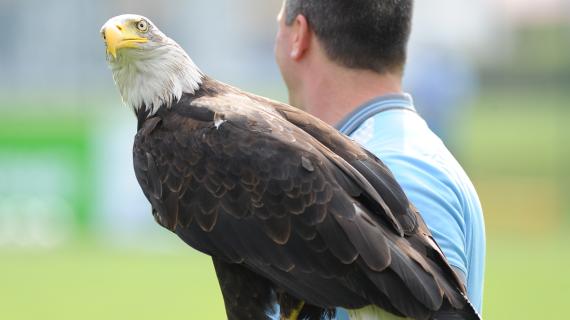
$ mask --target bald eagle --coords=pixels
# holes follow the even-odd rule
[[[110,19],[101,29],[112,75],[125,103],[133,109],[138,119],[138,131],[135,138],[133,152],[135,173],[142,190],[152,206],[152,213],[159,224],[174,233],[188,245],[212,257],[223,296],[228,318],[232,320],[268,319],[277,304],[281,319],[333,319],[336,306],[348,309],[352,319],[372,319],[381,314],[418,319],[479,319],[465,295],[465,287],[447,262],[421,217],[386,166],[372,154],[322,121],[296,108],[245,92],[217,81],[203,74],[180,46],[164,34],[147,18],[135,15],[122,15]]]

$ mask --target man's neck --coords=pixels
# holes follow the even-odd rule
[[[312,71],[304,89],[293,103],[303,108],[310,113],[331,125],[336,124],[356,108],[374,98],[382,95],[398,93],[402,93],[401,84],[401,76],[394,74],[380,74],[370,71],[350,69],[335,65]]]

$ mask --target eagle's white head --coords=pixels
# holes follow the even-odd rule
[[[203,74],[186,53],[176,42],[165,35],[147,18],[139,15],[127,14],[110,18],[101,29],[101,33],[107,48],[107,60],[112,71],[115,82],[125,103],[136,110],[145,107],[152,115],[163,105],[169,106],[181,97],[183,93],[193,93],[198,89],[202,81]]]

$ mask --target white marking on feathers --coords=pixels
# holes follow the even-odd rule
[[[221,113],[215,113],[214,116],[214,125],[216,129],[219,129],[220,126],[228,120],[225,119],[225,115]]]
[[[219,119],[215,119],[214,124],[216,128],[216,129],[220,129],[219,128],[223,123],[227,122],[227,120]]]

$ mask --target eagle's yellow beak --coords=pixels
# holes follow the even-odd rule
[[[111,54],[115,59],[117,55],[117,50],[123,48],[134,48],[138,47],[137,43],[143,43],[148,42],[148,39],[139,36],[133,32],[129,30],[126,26],[119,24],[115,24],[117,25],[106,26],[102,32],[103,33],[107,49],[107,53]]]

